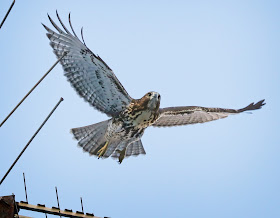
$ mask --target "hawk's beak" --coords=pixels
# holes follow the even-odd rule
[[[160,100],[160,96],[159,93],[155,92],[153,92],[150,98],[150,105],[149,103],[150,108],[151,108],[153,109],[158,107],[159,105]]]

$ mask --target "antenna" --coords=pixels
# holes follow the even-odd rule
[[[26,210],[33,211],[41,213],[50,214],[59,216],[63,217],[82,218],[99,218],[101,217],[97,217],[92,213],[87,213],[85,214],[80,212],[76,212],[76,213],[71,210],[67,209],[63,210],[59,210],[59,209],[55,207],[49,208],[44,206],[46,205],[37,204],[39,205],[35,205],[27,204],[26,202],[22,202],[22,201],[20,202],[16,202],[18,208],[21,209]]]
[[[25,175],[23,171],[23,174],[24,184],[25,190],[26,202],[28,203],[27,190],[26,186]]]
[[[60,217],[61,217],[60,212],[59,198],[58,195],[57,187],[55,187],[56,193],[57,201],[59,212]]]
[[[21,156],[24,152],[35,137],[44,125],[48,120],[53,113],[59,105],[63,100],[62,96],[59,101],[55,106],[53,109],[38,129],[28,142],[21,152],[13,163],[8,170],[0,182],[0,186],[2,183],[10,172]]]
[[[40,83],[51,71],[57,64],[67,53],[66,51],[53,65],[43,76],[31,89],[23,98],[15,107],[9,114],[2,122],[0,125],[0,128],[6,121],[14,112],[21,104],[29,95]]]
[[[1,28],[9,14],[15,3],[15,0],[14,0],[11,5],[4,18],[0,25],[0,30]]]
[[[25,177],[25,173],[23,171],[23,175],[24,183],[25,187],[26,201],[15,202],[15,195],[13,194],[9,196],[0,196],[0,217],[12,217],[31,218],[29,217],[19,215],[19,211],[22,209],[24,210],[28,210],[40,213],[44,213],[46,218],[47,218],[47,214],[55,215],[58,216],[62,217],[83,218],[100,218],[102,217],[97,217],[92,213],[86,213],[84,212],[83,203],[82,197],[80,197],[82,209],[82,212],[78,211],[74,212],[73,211],[72,209],[67,209],[61,210],[59,200],[57,187],[55,185],[57,203],[58,207],[54,207],[50,208],[46,207],[45,204],[41,204],[33,205],[28,203]],[[104,218],[110,218],[105,216]]]
[[[84,214],[83,204],[82,197],[80,197],[81,203],[82,211]]]

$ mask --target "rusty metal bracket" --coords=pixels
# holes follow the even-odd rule
[[[4,196],[0,197],[0,218],[14,218],[14,215],[17,214],[15,208],[15,200],[14,195],[9,195],[11,196]]]

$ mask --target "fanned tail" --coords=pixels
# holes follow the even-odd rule
[[[111,156],[112,158],[120,160],[119,161],[120,164],[125,157],[133,156],[137,156],[141,154],[145,155],[146,153],[142,144],[141,140],[140,140],[133,142],[129,144],[130,143],[124,142],[120,143],[115,149],[112,155]]]
[[[108,124],[111,120],[107,120],[102,122],[94,124],[87,126],[76,128],[71,129],[72,134],[73,134],[75,139],[78,140],[78,145],[83,148],[83,150],[91,155],[98,156],[98,151],[104,146],[107,141],[105,135],[107,130]],[[119,160],[120,164],[125,157],[133,156],[137,156],[140,154],[146,154],[143,146],[141,140],[136,141],[132,143],[126,140],[125,141],[119,140],[114,140],[109,142],[107,149],[102,158],[107,158],[110,156]]]
[[[74,138],[78,140],[78,145],[83,148],[84,151],[87,152],[92,155],[96,155],[98,150],[106,143],[105,135],[107,128],[108,124],[110,120],[107,120],[102,122],[83,127],[75,128],[71,129],[71,131],[74,136]]]

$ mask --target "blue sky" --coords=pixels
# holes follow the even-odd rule
[[[107,119],[105,115],[95,110],[77,96],[64,77],[61,66],[57,66],[5,124],[0,130],[1,143],[0,158],[0,178],[4,174],[24,146],[60,98],[65,99],[26,151],[0,188],[0,196],[15,193],[17,202],[25,199],[22,172],[26,173],[29,202],[33,204],[42,203],[49,207],[57,205],[54,186],[58,187],[61,207],[80,211],[80,196],[83,196],[85,212],[93,212],[97,216],[109,216],[114,218],[167,217],[217,218],[280,217],[279,169],[280,165],[279,106],[279,71],[280,5],[278,1],[101,1],[17,1],[11,13],[0,31],[1,75],[0,95],[1,99],[0,116],[1,121],[56,60],[40,22],[51,26],[47,18],[47,12],[55,19],[55,9],[66,23],[69,11],[77,33],[83,25],[85,39],[89,48],[101,56],[114,71],[123,85],[132,97],[139,98],[149,91],[157,91],[162,95],[161,107],[191,105],[232,108],[241,108],[254,101],[266,99],[267,105],[251,114],[242,114],[209,123],[169,128],[147,128],[142,140],[147,156],[126,158],[120,166],[114,159],[99,160],[83,153],[68,131],[72,128],[87,125]],[[4,16],[12,1],[3,0],[0,4],[0,20]],[[46,217],[35,213],[21,211],[22,216]]]

